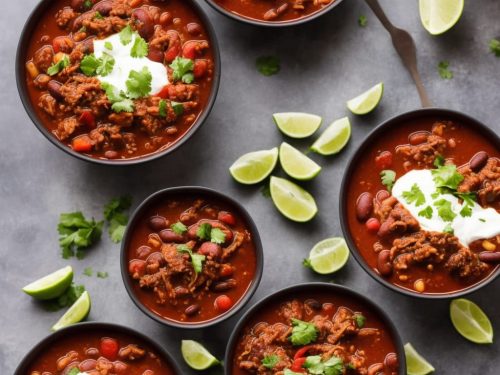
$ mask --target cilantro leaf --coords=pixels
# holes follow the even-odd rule
[[[449,62],[447,61],[440,61],[438,65],[438,72],[442,79],[449,79],[453,78],[453,73],[450,69],[449,71]]]
[[[280,359],[277,355],[273,354],[272,355],[268,355],[263,358],[261,362],[264,367],[268,369],[273,369],[280,360]]]
[[[303,259],[302,265],[307,268],[312,269],[312,266],[310,260],[308,258],[304,258],[306,259]]]
[[[171,101],[171,105],[173,110],[174,110],[174,113],[178,116],[182,115],[184,111],[184,107],[182,103],[177,102],[173,101]]]
[[[75,212],[71,213],[64,213],[60,215],[60,220],[58,225],[59,239],[59,244],[62,251],[62,255],[65,260],[75,255],[75,250],[77,251],[77,255],[80,259],[84,254],[81,249],[87,248],[99,240],[102,234],[103,221],[97,222],[93,219],[89,221],[85,218],[81,212]]]
[[[93,1],[91,0],[85,0],[83,4],[85,10],[86,10],[90,9],[93,5]]]
[[[108,272],[102,271],[98,271],[97,273],[97,277],[100,278],[104,279],[108,277],[108,275],[109,277]]]
[[[75,283],[71,283],[71,284],[62,295],[55,299],[47,301],[43,301],[42,303],[45,309],[51,311],[55,311],[71,306],[81,295],[85,291],[85,287],[82,285],[76,285]]]
[[[256,66],[258,71],[265,76],[269,76],[277,74],[280,70],[280,59],[274,56],[261,56],[263,57],[258,57],[256,60]]]
[[[210,238],[211,242],[218,244],[223,244],[226,240],[226,236],[224,232],[221,229],[217,228],[212,228],[211,232],[210,233]]]
[[[298,373],[293,371],[289,369],[285,369],[283,375],[303,375],[303,373]]]
[[[453,221],[453,220],[456,216],[456,214],[452,211],[451,206],[451,202],[447,200],[443,199],[441,199],[434,202],[434,206],[438,209],[438,213],[439,217],[445,221]]]
[[[424,217],[428,219],[431,219],[433,215],[433,210],[431,206],[430,205],[426,207],[425,208],[418,212],[418,216]]]
[[[120,101],[118,101],[112,104],[112,110],[117,113],[124,112],[129,112],[129,113],[134,111],[134,105],[132,100],[128,99],[123,99]]]
[[[439,155],[437,155],[433,163],[433,164],[437,169],[445,164],[445,160],[443,156]]]
[[[111,42],[107,41],[104,43],[104,47],[109,50],[111,50],[109,51],[113,50],[113,46]]]
[[[131,49],[131,56],[135,58],[139,58],[144,57],[148,55],[148,45],[146,41],[141,37],[137,35],[135,39],[134,43]]]
[[[391,192],[396,178],[396,174],[395,171],[391,170],[383,170],[380,172],[381,182],[385,187],[386,187],[389,192]]]
[[[167,104],[165,100],[160,100],[159,105],[159,116],[164,117],[168,116],[167,115]]]
[[[413,184],[410,191],[406,191],[402,193],[403,197],[406,201],[408,204],[415,203],[416,207],[420,206],[425,203],[425,196],[416,183],[414,184]]]
[[[201,254],[193,253],[191,248],[185,244],[179,244],[181,245],[177,245],[177,251],[179,252],[188,253],[190,256],[191,262],[193,266],[193,268],[196,274],[199,274],[202,270],[203,262],[206,258],[206,256]]]
[[[126,86],[128,90],[126,95],[131,99],[135,99],[148,96],[151,91],[151,87],[152,77],[151,73],[147,67],[143,67],[141,71],[131,70],[127,81],[126,82]]]
[[[101,86],[105,91],[109,101],[112,103],[112,110],[117,113],[124,112],[133,112],[134,108],[133,101],[127,98],[121,93],[117,93],[118,90],[112,85],[101,81]]]
[[[170,229],[175,233],[181,235],[187,231],[187,227],[181,222],[179,221],[171,225]]]
[[[454,233],[454,231],[451,225],[451,223],[448,223],[443,230],[444,233],[448,233],[453,235]]]
[[[431,170],[432,175],[435,183],[437,187],[446,187],[455,191],[464,178],[460,173],[458,173],[455,165],[450,164],[446,165],[440,166],[436,169]]]
[[[96,70],[96,74],[104,77],[105,76],[109,75],[112,71],[114,67],[115,63],[115,59],[110,55],[109,54],[104,52],[102,56],[99,60],[100,63]]]
[[[339,357],[333,356],[327,360],[323,362],[320,355],[306,357],[306,361],[304,362],[303,367],[307,369],[309,374],[326,375],[342,375],[344,370],[344,366],[342,361]]]
[[[198,228],[196,233],[197,237],[201,239],[202,240],[207,240],[210,238],[210,234],[212,230],[212,228],[211,224],[207,223],[202,223]]]
[[[53,64],[47,69],[47,73],[49,76],[53,76],[57,74],[65,68],[70,65],[70,61],[68,56],[64,55],[58,62]]]
[[[366,320],[366,317],[363,315],[359,313],[354,315],[354,319],[358,328],[363,328],[365,324]]]
[[[132,196],[127,195],[116,198],[113,198],[109,203],[105,205],[103,213],[106,220],[111,220],[116,214],[121,212],[130,208],[132,203]]]
[[[133,199],[129,196],[123,196],[118,198],[113,198],[109,203],[105,205],[103,214],[109,225],[108,232],[110,237],[113,242],[118,243],[121,241],[125,232],[127,221],[128,223],[128,216],[122,212],[130,208]]]
[[[489,46],[490,50],[496,57],[500,57],[500,40],[496,39],[492,39],[491,41],[490,39]]]
[[[176,57],[169,66],[173,71],[173,79],[177,81],[181,80],[185,83],[192,83],[194,79],[193,71],[194,67],[194,62],[193,60],[181,57]]]
[[[465,203],[459,213],[462,217],[471,217],[472,215],[472,207],[470,205],[466,204]]]
[[[119,36],[120,40],[123,45],[128,45],[131,41],[134,33],[130,25],[128,25],[120,31]]]
[[[83,272],[84,275],[87,276],[91,277],[93,275],[93,271],[91,267],[86,267]]]
[[[359,26],[364,27],[367,25],[367,19],[365,15],[360,15],[358,19],[358,22]]]
[[[483,218],[479,218],[478,220],[482,222],[486,222],[487,221]]]
[[[293,345],[297,346],[298,345],[306,345],[313,342],[317,339],[318,330],[313,323],[306,322],[296,319],[292,318],[292,323],[293,327],[292,329],[292,333],[289,339]]]
[[[97,74],[96,72],[101,63],[99,59],[92,53],[92,54],[87,55],[81,60],[80,67],[81,71],[87,76],[94,76]]]
[[[78,367],[74,367],[66,374],[69,375],[76,375],[80,374],[80,371]]]
[[[103,15],[98,11],[96,11],[94,15],[93,19],[97,19],[101,20],[104,19]]]

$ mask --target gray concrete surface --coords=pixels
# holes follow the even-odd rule
[[[387,34],[362,1],[347,0],[332,12],[312,23],[294,29],[266,30],[239,24],[222,16],[205,6],[216,27],[222,51],[223,75],[218,100],[206,124],[189,142],[173,155],[146,165],[127,168],[100,167],[75,160],[57,149],[38,132],[27,117],[18,97],[14,77],[14,57],[20,31],[36,0],[4,1],[0,18],[0,66],[3,82],[0,92],[0,338],[0,375],[12,374],[18,363],[31,347],[49,333],[49,329],[62,313],[46,312],[19,290],[23,285],[69,263],[76,269],[76,281],[85,284],[92,297],[93,305],[90,320],[122,323],[146,332],[163,343],[178,359],[186,374],[193,373],[182,364],[178,341],[187,338],[199,340],[221,358],[228,336],[239,316],[216,328],[193,332],[165,328],[146,317],[132,304],[123,287],[118,264],[119,246],[112,244],[106,236],[82,261],[60,259],[56,228],[59,213],[82,209],[87,215],[101,216],[101,208],[110,198],[125,193],[133,194],[135,206],[151,193],[161,188],[179,185],[203,185],[221,190],[239,199],[257,221],[265,249],[265,270],[262,282],[250,305],[271,292],[288,285],[305,281],[332,280],[369,295],[392,315],[405,342],[410,341],[436,368],[438,374],[494,375],[500,373],[500,348],[497,342],[489,346],[474,345],[461,338],[453,328],[448,317],[448,302],[420,301],[398,295],[375,283],[352,259],[342,271],[332,277],[318,277],[301,266],[301,261],[315,242],[328,236],[341,235],[338,217],[338,196],[341,178],[347,160],[368,132],[384,119],[419,106],[417,94],[393,49]],[[347,114],[344,102],[380,81],[385,81],[386,90],[382,103],[374,113],[365,117],[350,117],[353,124],[352,140],[341,155],[328,158],[312,156],[325,167],[320,177],[306,185],[316,198],[321,211],[314,221],[305,225],[293,224],[279,215],[269,199],[264,198],[257,188],[240,186],[232,181],[226,169],[242,153],[279,145],[283,139],[270,118],[275,111],[307,111],[322,115],[327,123]],[[499,116],[500,60],[488,52],[488,40],[500,34],[500,2],[493,0],[467,1],[465,13],[457,26],[443,37],[431,37],[421,26],[415,1],[382,0],[382,4],[393,21],[411,32],[418,46],[420,69],[431,98],[436,105],[464,111],[500,131]],[[498,281],[470,296],[489,315],[496,330],[500,330],[500,285]],[[255,57],[269,54],[280,56],[282,63],[281,74],[265,78],[255,71]],[[449,60],[455,78],[446,82],[438,76],[437,65],[440,60]],[[86,266],[109,272],[109,279],[88,278],[81,273]],[[360,29],[357,20],[362,13],[368,17],[368,26]],[[291,142],[305,148],[306,142]]]

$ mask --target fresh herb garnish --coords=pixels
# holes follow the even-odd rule
[[[459,213],[462,217],[471,217],[472,215],[472,206],[471,206],[468,204],[464,204],[462,208]]]
[[[258,71],[265,76],[269,76],[277,74],[280,70],[280,59],[274,56],[261,56],[263,57],[258,57],[256,60],[256,66]]]
[[[431,170],[432,175],[435,183],[438,188],[445,187],[454,190],[456,190],[464,178],[461,174],[457,172],[456,166],[452,164],[447,165],[442,165],[435,169]]]
[[[182,103],[177,102],[173,101],[171,101],[171,105],[173,110],[177,117],[178,116],[182,115],[184,111],[184,107]]]
[[[59,244],[61,248],[63,258],[67,259],[75,255],[75,250],[78,260],[84,257],[83,249],[87,248],[100,239],[102,232],[103,221],[97,222],[93,219],[89,220],[86,219],[81,212],[74,212],[72,213],[64,213],[60,215],[60,220],[58,225],[59,239]]]
[[[211,224],[207,223],[202,223],[198,228],[196,234],[199,239],[203,240],[207,240],[210,238],[210,234],[212,230],[212,228]]]
[[[302,265],[307,268],[312,269],[312,266],[310,260],[308,258],[304,258],[302,262]]]
[[[80,371],[78,367],[74,367],[66,374],[69,375],[76,375],[80,374]]]
[[[423,193],[416,183],[414,184],[413,184],[410,191],[406,191],[402,193],[403,198],[405,199],[408,204],[410,204],[414,203],[417,207],[422,205],[426,202],[425,197]]]
[[[83,272],[83,275],[90,277],[93,275],[93,271],[91,267],[86,267]]]
[[[68,56],[64,55],[58,62],[53,64],[48,68],[47,73],[49,76],[53,76],[57,74],[65,68],[70,65],[70,61]]]
[[[104,47],[109,50],[111,51],[113,50],[113,46],[111,42],[107,41],[104,43]]]
[[[381,182],[385,187],[386,187],[389,192],[391,192],[394,185],[396,176],[396,172],[392,170],[383,170],[380,172]]]
[[[164,117],[168,116],[167,115],[167,104],[165,100],[160,100],[159,105],[159,116]]]
[[[225,234],[221,229],[217,228],[212,228],[211,232],[210,233],[210,238],[211,242],[218,244],[222,244],[224,243],[226,239],[226,235]]]
[[[98,271],[97,273],[97,277],[100,278],[104,279],[108,277],[108,275],[109,277],[108,272],[102,271]]]
[[[193,266],[193,268],[196,274],[199,274],[202,270],[203,263],[206,258],[206,256],[201,254],[193,253],[191,248],[185,244],[180,244],[182,245],[177,245],[177,250],[178,252],[187,253],[190,255],[191,262]]]
[[[144,57],[148,55],[148,45],[146,41],[141,37],[137,35],[135,39],[134,43],[131,49],[131,56],[135,58],[139,58]]]
[[[425,207],[425,208],[418,212],[418,216],[424,217],[428,219],[431,219],[433,215],[433,210],[431,206],[430,206]]]
[[[170,229],[175,233],[179,235],[180,235],[184,234],[187,230],[187,227],[181,222],[179,221],[171,225]]]
[[[194,70],[194,62],[193,60],[181,57],[176,57],[171,64],[170,67],[173,71],[173,79],[177,81],[180,80],[185,83],[189,84],[194,81],[193,68]]]
[[[151,73],[147,67],[143,67],[141,71],[131,70],[127,81],[126,82],[127,92],[127,96],[131,99],[135,99],[148,96],[151,91],[151,87],[152,77]]]
[[[113,69],[115,64],[115,59],[110,55],[109,54],[104,52],[102,56],[99,60],[100,60],[100,64],[97,68],[96,70],[96,74],[104,77],[108,75],[112,72]]]
[[[83,4],[85,10],[86,10],[90,9],[93,5],[93,4],[92,0],[85,0]]]
[[[283,375],[303,375],[303,373],[298,373],[293,371],[289,369],[285,369],[283,373]]]
[[[452,210],[450,201],[443,199],[439,199],[441,200],[434,201],[434,205],[437,209],[437,210],[439,217],[445,221],[453,221],[453,220],[456,216],[456,215]]]
[[[366,317],[363,315],[359,313],[354,315],[354,319],[358,328],[363,328],[365,324],[366,320]]]
[[[449,79],[453,78],[453,73],[450,69],[449,71],[449,62],[447,61],[440,61],[438,65],[438,72],[442,79]]]
[[[103,77],[109,75],[112,71],[114,67],[115,63],[115,59],[110,55],[104,52],[101,58],[98,58],[93,54],[86,55],[82,60],[80,64],[80,68],[83,73],[87,76],[92,76],[99,75]]]
[[[496,57],[500,57],[500,40],[496,39],[492,39],[491,41],[490,39],[489,46],[490,50]]]
[[[445,160],[443,156],[439,155],[438,154],[434,160],[433,164],[437,169],[445,164]]]
[[[296,346],[299,345],[306,345],[316,340],[318,332],[318,330],[313,323],[306,322],[296,319],[292,318],[292,326],[293,324],[292,333],[290,339],[291,343]]]
[[[454,231],[451,225],[451,223],[448,223],[443,230],[444,233],[452,234],[453,236],[454,232]]]
[[[482,218],[477,219],[482,222],[486,222],[486,220]]]
[[[269,184],[267,183],[261,187],[260,191],[263,197],[268,198],[270,198],[271,197],[270,188]]]
[[[197,237],[201,240],[209,240],[214,243],[221,244],[225,242],[226,236],[224,232],[220,229],[218,228],[213,228],[211,224],[207,223],[202,223],[198,228],[196,233]]]
[[[119,34],[120,40],[123,45],[128,45],[131,41],[134,33],[129,24],[126,27],[121,30]]]
[[[358,19],[358,23],[360,27],[365,27],[367,24],[367,17],[364,15],[360,15]]]
[[[280,360],[280,359],[277,355],[273,354],[272,355],[268,355],[263,358],[261,362],[264,367],[268,369],[273,369]]]
[[[309,374],[326,375],[342,375],[344,370],[344,366],[342,361],[339,357],[333,356],[327,360],[323,362],[320,355],[306,357],[306,361],[304,362],[303,367],[307,369]]]
[[[123,196],[121,197],[112,199],[104,208],[104,216],[109,225],[108,231],[110,237],[113,242],[118,243],[122,240],[126,227],[128,220],[128,216],[122,212],[130,208],[133,199],[129,196]]]
[[[103,15],[98,11],[96,11],[94,15],[93,19],[97,19],[101,20],[104,19]]]
[[[43,303],[44,309],[51,311],[56,311],[61,309],[67,307],[71,306],[81,295],[85,291],[85,287],[82,285],[77,285],[73,282],[64,293],[56,299],[47,301]]]
[[[127,98],[122,92],[118,92],[117,88],[110,84],[101,81],[101,86],[105,91],[109,101],[112,103],[112,110],[117,113],[124,112],[134,112],[134,106],[133,101]]]

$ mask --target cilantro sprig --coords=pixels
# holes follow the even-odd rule
[[[191,248],[185,244],[179,244],[181,245],[177,245],[177,251],[182,253],[186,253],[189,254],[193,268],[196,274],[199,274],[202,270],[204,260],[205,262],[206,256],[204,255],[198,254],[193,252]]]
[[[201,240],[209,240],[217,244],[223,244],[226,240],[226,236],[224,232],[219,228],[215,228],[209,223],[202,223],[198,228],[196,233],[197,237]]]
[[[453,221],[456,216],[456,215],[453,211],[451,206],[451,202],[445,199],[439,199],[433,203],[437,210],[438,215],[442,220],[451,222],[452,221]]]
[[[180,80],[188,85],[194,81],[194,76],[193,72],[194,66],[194,61],[190,59],[181,57],[176,57],[171,63],[170,67],[173,71],[173,79],[176,81]]]
[[[429,205],[425,207],[425,208],[418,212],[418,216],[424,217],[428,219],[431,219],[433,215],[433,208]]]
[[[396,172],[392,170],[384,170],[380,171],[381,183],[386,187],[389,192],[391,192],[395,182],[396,176]]]
[[[317,327],[312,323],[306,322],[293,318],[292,321],[293,328],[292,329],[292,333],[289,339],[294,346],[302,345],[306,345],[313,342],[317,339],[318,331]]]
[[[452,79],[453,77],[453,73],[449,68],[449,62],[447,61],[440,61],[438,65],[438,72],[441,78],[444,79]]]
[[[65,68],[70,65],[70,61],[68,56],[64,55],[58,62],[53,64],[48,68],[47,73],[49,76],[53,76],[57,74]]]
[[[80,68],[83,73],[87,76],[94,76],[99,75],[103,77],[109,75],[112,71],[114,67],[115,63],[115,59],[108,53],[104,52],[101,58],[98,58],[93,54],[86,55],[82,60],[80,64]]]
[[[134,106],[133,101],[126,97],[123,92],[118,92],[117,88],[110,84],[105,82],[101,82],[101,86],[105,91],[106,95],[108,99],[112,104],[112,110],[117,113],[124,112],[134,112]]]
[[[409,204],[415,203],[416,207],[423,205],[426,201],[425,196],[421,190],[416,183],[411,186],[410,191],[403,191],[402,195],[406,202]]]
[[[128,98],[132,99],[136,99],[148,96],[151,91],[152,75],[147,67],[143,67],[140,71],[131,70],[129,74],[128,80],[126,81],[127,93]]]
[[[92,245],[100,239],[102,234],[103,221],[97,222],[94,219],[88,220],[84,217],[82,213],[78,211],[79,212],[67,213],[61,214],[58,226],[59,240],[59,244],[62,251],[62,256],[65,260],[76,255],[78,259],[84,258],[84,250]]]
[[[133,199],[129,196],[123,196],[118,198],[113,198],[104,208],[104,216],[109,226],[108,230],[111,240],[116,243],[119,243],[122,239],[125,232],[127,221],[128,223],[128,215],[123,212],[129,209]]]
[[[495,38],[493,39],[491,39],[489,43],[490,52],[494,54],[496,57],[500,57],[500,40]]]
[[[280,359],[277,355],[273,354],[272,355],[268,355],[263,358],[261,362],[264,367],[268,369],[273,369],[280,360]]]
[[[148,50],[149,50],[147,42],[141,37],[137,35],[134,41],[134,43],[131,49],[131,56],[135,58],[139,58],[144,57],[148,55]]]
[[[269,76],[277,74],[280,70],[281,66],[280,65],[280,60],[278,57],[274,56],[261,56],[263,57],[258,57],[256,60],[256,65],[257,69],[261,74],[265,76]]]
[[[344,372],[344,365],[342,359],[336,356],[331,357],[325,361],[323,361],[320,355],[306,357],[306,361],[304,362],[303,367],[307,369],[309,374],[326,375],[342,375]]]
[[[178,221],[170,226],[170,229],[175,233],[179,235],[180,235],[184,234],[187,230],[187,228],[182,222]]]

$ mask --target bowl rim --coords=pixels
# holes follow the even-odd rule
[[[347,208],[347,193],[352,174],[356,163],[365,149],[384,132],[391,127],[399,125],[405,121],[428,117],[439,116],[460,120],[465,126],[474,126],[478,131],[492,139],[494,144],[500,147],[500,137],[490,128],[480,121],[462,112],[450,109],[437,107],[423,108],[401,113],[382,122],[371,131],[362,142],[354,153],[349,159],[343,175],[339,197],[339,213],[341,228],[351,253],[362,268],[375,280],[391,290],[407,296],[423,299],[438,300],[448,300],[464,296],[474,292],[494,281],[500,274],[500,266],[488,276],[477,283],[467,288],[453,292],[428,294],[415,292],[398,286],[391,283],[374,271],[366,262],[357,247],[352,237],[349,227],[347,217],[349,211]]]
[[[208,187],[196,186],[180,186],[178,187],[172,187],[160,190],[150,195],[136,208],[129,221],[122,241],[120,253],[120,266],[123,284],[129,296],[137,307],[147,316],[161,324],[172,327],[186,329],[197,329],[210,327],[220,323],[230,318],[241,310],[249,301],[259,286],[263,274],[264,262],[264,253],[260,235],[257,227],[254,221],[248,212],[242,204],[233,198],[221,192]],[[197,195],[204,196],[225,202],[236,208],[240,217],[242,217],[247,224],[248,228],[251,233],[255,249],[256,261],[256,268],[253,280],[236,305],[229,311],[209,320],[205,321],[189,323],[185,323],[175,320],[162,317],[154,313],[140,301],[132,287],[130,278],[128,274],[128,246],[129,238],[132,234],[132,229],[135,225],[136,221],[142,217],[143,212],[159,199],[169,196],[174,196],[176,195],[193,196]]]
[[[342,294],[350,299],[357,300],[365,305],[378,316],[388,329],[393,339],[397,352],[399,364],[399,375],[406,375],[406,361],[404,353],[403,341],[394,323],[387,313],[375,302],[364,295],[348,287],[337,284],[322,282],[308,282],[291,285],[278,290],[264,297],[250,308],[239,320],[233,330],[226,346],[224,362],[225,366],[224,371],[224,375],[231,375],[235,347],[240,337],[241,332],[254,314],[267,305],[277,299],[289,295],[310,290],[318,290],[322,289],[330,292]]]
[[[26,355],[24,356],[14,372],[14,375],[23,375],[27,373],[28,368],[32,363],[35,358],[42,354],[46,347],[64,337],[77,333],[92,330],[114,331],[118,333],[133,337],[136,337],[150,346],[164,359],[175,374],[181,374],[180,368],[172,355],[161,345],[154,339],[141,332],[127,326],[114,323],[89,321],[87,322],[82,322],[71,325],[56,331],[46,336],[30,349]]]
[[[210,6],[218,12],[234,20],[251,25],[256,26],[266,27],[273,28],[278,28],[294,26],[300,25],[306,23],[315,19],[327,13],[344,1],[342,0],[336,0],[322,9],[311,14],[303,17],[292,20],[286,21],[267,21],[255,19],[249,17],[245,17],[232,12],[226,9],[218,4],[213,0],[205,0]]]
[[[25,67],[27,51],[32,32],[48,7],[53,3],[53,0],[40,0],[29,15],[24,25],[18,42],[15,60],[15,70],[16,84],[19,96],[26,112],[31,121],[40,132],[55,146],[66,153],[76,158],[93,164],[119,166],[136,165],[152,161],[158,159],[176,151],[196,133],[201,126],[205,123],[213,108],[217,97],[220,86],[221,74],[221,64],[222,66],[219,44],[215,29],[206,12],[196,0],[189,0],[189,5],[199,17],[205,28],[212,47],[214,59],[214,72],[212,82],[211,92],[206,105],[196,120],[186,132],[170,146],[164,149],[146,155],[128,159],[120,160],[94,158],[75,151],[57,139],[44,125],[42,121],[38,117],[29,96],[26,81],[26,71]]]

